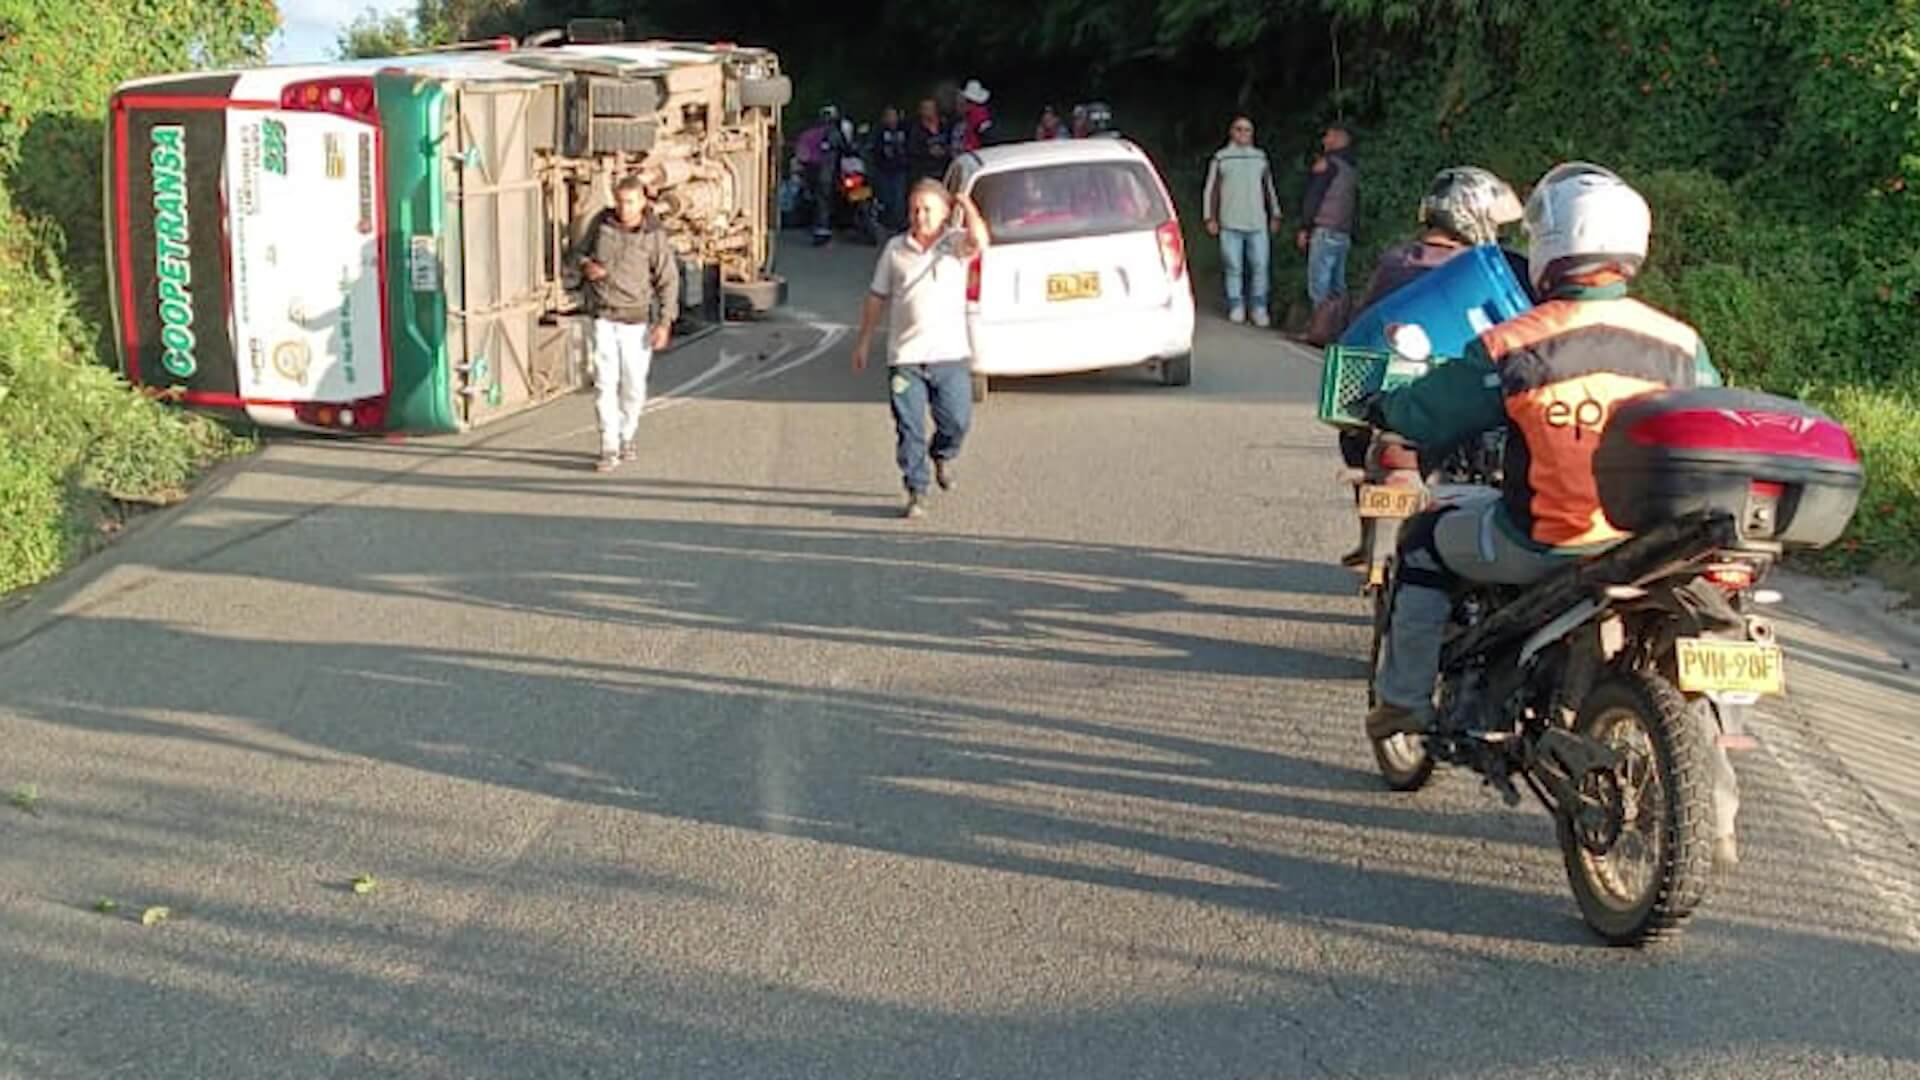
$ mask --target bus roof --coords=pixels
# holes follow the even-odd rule
[[[316,78],[345,71],[376,71],[395,68],[422,75],[464,78],[541,81],[561,72],[605,65],[607,75],[622,75],[709,63],[731,54],[750,56],[763,55],[763,50],[749,48],[727,49],[701,43],[653,41],[646,42],[548,46],[508,50],[476,48],[288,65],[262,65],[256,68],[185,72],[139,78],[119,84],[122,90],[179,80],[265,69],[312,74]]]

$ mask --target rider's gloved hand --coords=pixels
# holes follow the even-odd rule
[[[1388,394],[1380,391],[1373,391],[1360,398],[1354,405],[1353,412],[1372,427],[1383,430],[1390,428],[1385,418],[1384,405]]]

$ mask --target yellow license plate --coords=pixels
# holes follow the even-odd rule
[[[1677,664],[1680,689],[1686,692],[1737,692],[1776,694],[1784,692],[1784,657],[1780,646],[1747,642],[1716,641],[1696,638],[1682,638],[1677,640]]]
[[[847,196],[850,202],[859,203],[867,200],[872,197],[872,192],[865,187],[852,189]]]
[[[1100,294],[1100,276],[1098,272],[1051,274],[1047,280],[1047,298],[1049,302],[1066,301],[1089,298],[1097,298]]]
[[[1427,494],[1422,488],[1381,485],[1362,485],[1359,494],[1359,513],[1362,518],[1406,518],[1420,512],[1426,506]]]

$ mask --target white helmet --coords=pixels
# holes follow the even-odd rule
[[[1525,203],[1524,226],[1528,236],[1529,275],[1536,289],[1544,290],[1548,281],[1572,274],[1612,268],[1630,278],[1637,273],[1647,255],[1651,222],[1650,208],[1642,196],[1611,170],[1590,163],[1574,162],[1557,166],[1542,177]]]

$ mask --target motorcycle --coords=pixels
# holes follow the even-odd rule
[[[1433,732],[1370,740],[1381,775],[1394,791],[1418,791],[1441,764],[1471,770],[1513,806],[1528,792],[1551,814],[1571,889],[1585,923],[1609,944],[1637,946],[1676,934],[1708,895],[1717,828],[1731,828],[1734,803],[1730,754],[1756,748],[1745,728],[1751,708],[1762,696],[1784,692],[1784,660],[1771,623],[1759,611],[1782,598],[1763,583],[1788,548],[1823,546],[1838,538],[1855,510],[1861,477],[1859,458],[1845,429],[1799,403],[1741,390],[1662,391],[1618,406],[1603,431],[1594,469],[1606,514],[1629,538],[1530,587],[1466,584],[1457,589],[1443,646]],[[1376,434],[1381,490],[1361,499],[1385,520],[1449,495],[1445,484],[1426,484],[1407,441]],[[1392,613],[1396,555],[1388,549],[1368,578],[1375,600],[1370,705]],[[1394,331],[1395,356],[1410,362],[1419,351],[1417,335]]]
[[[878,245],[885,242],[889,234],[882,219],[882,208],[867,177],[863,159],[853,155],[844,155],[840,160],[838,175],[838,191],[848,210],[849,225],[858,239],[867,244]]]

